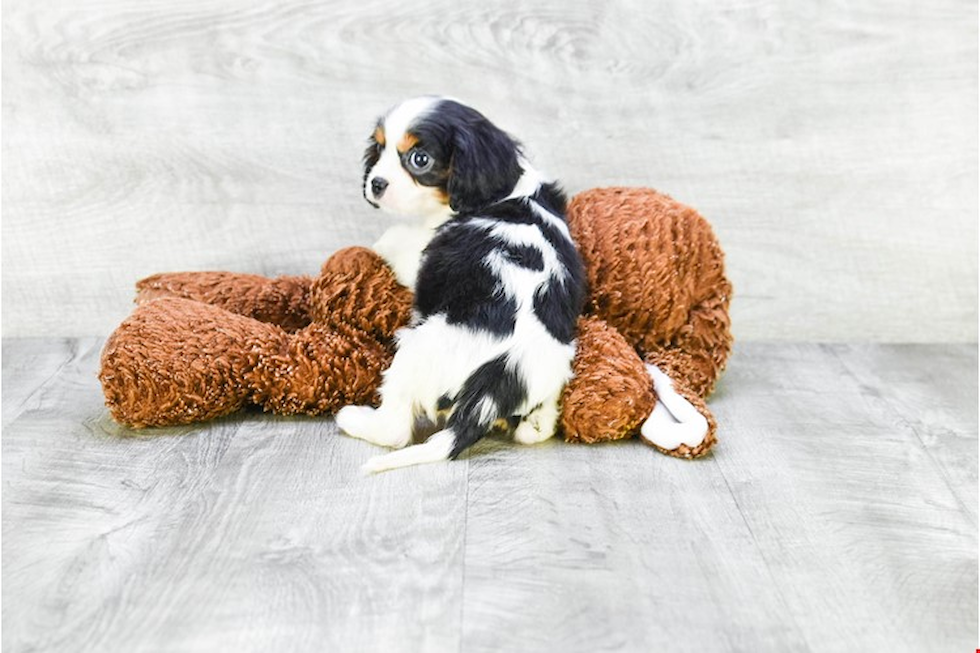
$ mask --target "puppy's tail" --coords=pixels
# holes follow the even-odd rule
[[[511,417],[525,400],[526,388],[516,370],[508,366],[505,354],[486,362],[470,375],[455,399],[455,408],[447,423],[447,431],[454,433],[455,441],[448,457],[454,459],[464,450],[486,435],[497,420]]]
[[[516,371],[506,365],[506,356],[502,355],[484,364],[470,375],[453,402],[454,409],[444,429],[430,436],[426,442],[370,459],[362,468],[367,472],[377,472],[402,467],[456,458],[460,453],[487,434],[498,419],[511,417],[525,400],[526,388]]]

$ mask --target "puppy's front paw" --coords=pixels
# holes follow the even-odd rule
[[[340,430],[351,436],[356,438],[369,440],[370,425],[376,409],[368,406],[356,406],[350,405],[340,409],[336,415],[336,422]]]

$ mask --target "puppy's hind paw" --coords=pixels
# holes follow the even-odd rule
[[[524,418],[514,431],[514,440],[520,444],[531,445],[542,442],[553,436],[553,429],[551,432],[544,430],[535,420]]]
[[[411,425],[407,419],[391,420],[391,414],[368,406],[346,406],[337,413],[336,418],[337,425],[343,432],[352,437],[385,447],[398,448],[404,447],[411,441]]]

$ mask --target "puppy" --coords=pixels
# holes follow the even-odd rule
[[[377,122],[364,157],[363,195],[370,204],[395,214],[415,216],[416,224],[392,227],[374,247],[390,263],[400,281],[415,288],[412,324],[396,333],[397,351],[380,387],[381,407],[346,406],[336,415],[339,427],[351,436],[401,450],[370,459],[363,469],[375,471],[454,458],[496,427],[511,431],[516,442],[530,444],[549,439],[556,431],[560,393],[570,377],[575,347],[575,325],[586,298],[583,266],[565,223],[566,198],[557,185],[544,179],[526,162],[519,143],[474,109],[449,99],[425,96],[400,103]],[[433,424],[438,430],[422,444],[411,445],[414,427],[421,422]]]

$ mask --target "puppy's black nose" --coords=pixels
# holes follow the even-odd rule
[[[385,178],[375,177],[371,182],[371,189],[373,194],[376,199],[380,199],[383,194],[389,183]]]

